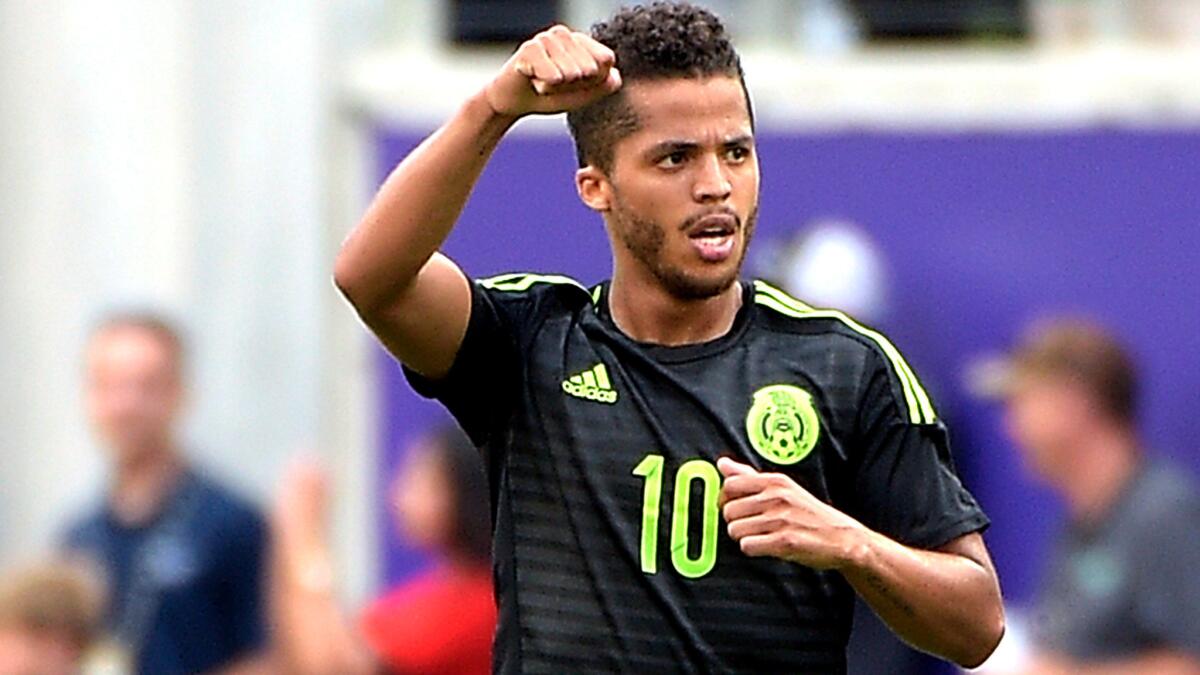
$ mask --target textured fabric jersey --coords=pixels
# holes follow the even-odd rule
[[[472,311],[466,335],[449,374],[434,382],[408,372],[416,391],[441,400],[486,454],[496,513],[495,569],[500,619],[495,648],[495,669],[502,673],[623,672],[844,672],[854,593],[841,575],[775,559],[747,558],[727,535],[717,505],[721,479],[714,462],[725,454],[764,470],[787,474],[818,497],[874,529],[912,546],[934,547],[987,526],[988,520],[956,476],[943,427],[915,376],[887,340],[836,312],[813,309],[761,282],[743,283],[743,304],[728,334],[704,344],[673,347],[637,343],[618,330],[608,313],[607,284],[588,290],[563,276],[507,275],[473,284]]]

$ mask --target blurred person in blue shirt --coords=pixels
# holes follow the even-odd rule
[[[108,453],[110,481],[102,502],[68,529],[65,545],[70,551],[89,560],[104,576],[110,601],[106,619],[107,646],[99,658],[110,671],[166,675],[189,673],[247,673],[266,669],[263,583],[266,532],[264,520],[256,509],[194,468],[182,454],[174,431],[184,405],[184,358],[181,336],[167,321],[147,313],[110,316],[93,332],[85,353],[85,403],[90,422]]]
[[[1004,397],[1006,430],[1020,448],[1027,468],[1064,498],[1069,520],[1057,540],[1039,601],[1029,627],[1035,652],[1021,671],[1027,675],[1149,673],[1160,675],[1200,673],[1200,524],[1200,494],[1187,474],[1144,454],[1136,424],[1137,377],[1131,358],[1111,335],[1087,321],[1061,320],[1035,326],[1000,370],[992,393]]]

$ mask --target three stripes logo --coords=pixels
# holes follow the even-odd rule
[[[562,386],[563,391],[572,396],[606,404],[612,404],[617,401],[618,393],[612,386],[605,364],[600,363],[588,369],[563,381]]]

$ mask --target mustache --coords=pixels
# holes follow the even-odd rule
[[[742,219],[731,207],[716,207],[718,208],[707,209],[701,212],[694,214],[686,219],[679,227],[679,231],[687,231],[704,218],[715,215],[722,215],[731,217],[734,221],[736,230],[742,229]]]

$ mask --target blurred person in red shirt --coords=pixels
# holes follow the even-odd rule
[[[0,581],[0,675],[69,675],[78,672],[100,624],[103,598],[97,583],[81,570],[59,563],[32,566],[6,574]]]
[[[274,516],[274,557],[273,602],[277,647],[287,672],[305,675],[344,675],[379,672],[432,675],[471,675],[491,672],[491,648],[496,616],[490,568],[490,527],[488,491],[478,452],[459,429],[447,427],[419,439],[408,451],[408,459],[394,481],[391,494],[399,528],[407,540],[435,555],[432,568],[386,593],[366,607],[356,624],[343,614],[334,595],[332,556],[326,536],[327,492],[323,473],[312,464],[300,464],[292,470],[284,483]]]

